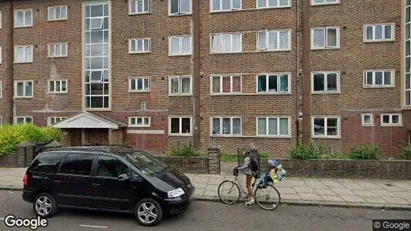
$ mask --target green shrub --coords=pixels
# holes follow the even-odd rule
[[[61,136],[60,130],[52,127],[43,127],[41,129],[45,136],[45,142],[60,141],[60,134]]]
[[[191,143],[187,144],[183,144],[182,146],[179,146],[171,148],[171,150],[167,152],[166,153],[167,156],[198,156],[199,154],[199,152],[193,147]]]
[[[397,159],[410,160],[411,160],[411,145],[408,145],[408,146],[404,148],[404,149],[397,158]]]
[[[265,159],[269,157],[269,154],[265,152],[261,152],[263,153],[259,153],[259,158],[261,159]]]
[[[230,154],[221,152],[220,154],[220,158],[221,162],[238,162],[238,155],[236,154]]]
[[[323,145],[319,144],[317,149],[312,142],[310,145],[306,147],[300,144],[297,145],[293,147],[289,154],[290,154],[291,158],[296,159],[317,159],[324,153],[324,149]]]
[[[380,149],[375,145],[356,145],[351,149],[351,153],[349,155],[350,158],[353,159],[357,159],[374,160],[379,158],[380,153]]]

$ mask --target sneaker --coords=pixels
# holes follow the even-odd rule
[[[250,205],[255,204],[255,202],[254,198],[251,198],[250,200],[245,203],[245,205]]]

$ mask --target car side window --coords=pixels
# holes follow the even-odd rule
[[[65,156],[64,154],[58,153],[45,153],[43,154],[38,156],[33,162],[29,170],[33,172],[42,173],[56,173],[58,168]]]
[[[118,159],[113,157],[101,155],[99,155],[98,159],[97,172],[97,176],[106,177],[112,177],[116,178],[120,175],[126,173],[127,173],[128,167],[124,164]]]
[[[69,154],[66,159],[65,159],[61,168],[60,169],[60,173],[64,174],[83,175],[90,175],[92,166],[93,157],[92,155],[82,154]]]

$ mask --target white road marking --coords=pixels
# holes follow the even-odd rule
[[[104,226],[90,225],[81,225],[83,224],[79,225],[80,227],[95,228],[104,228],[104,229],[108,228],[108,226]]]

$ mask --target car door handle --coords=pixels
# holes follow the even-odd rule
[[[53,181],[56,183],[67,183],[69,181],[56,180]]]
[[[93,182],[93,186],[100,186],[102,184],[94,183]]]

